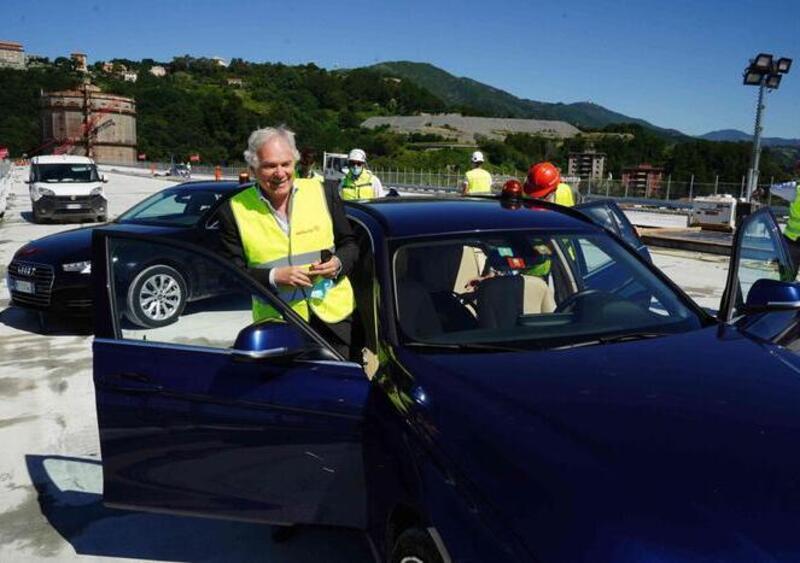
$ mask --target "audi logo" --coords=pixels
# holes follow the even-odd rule
[[[34,276],[36,270],[34,266],[30,265],[26,265],[22,264],[24,265],[19,265],[17,270],[18,274],[25,276]]]

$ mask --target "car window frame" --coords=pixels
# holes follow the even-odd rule
[[[342,357],[328,341],[316,331],[297,313],[268,288],[260,283],[246,272],[238,268],[222,256],[201,246],[177,239],[148,234],[132,233],[100,227],[92,231],[93,294],[97,308],[94,319],[95,339],[125,341],[120,324],[119,312],[113,277],[113,269],[108,268],[112,258],[109,239],[124,239],[157,243],[192,253],[216,263],[221,268],[227,270],[254,295],[258,295],[280,312],[286,322],[305,333],[310,339],[331,352],[338,361],[350,363],[346,358]],[[109,311],[109,315],[103,315],[103,311]]]

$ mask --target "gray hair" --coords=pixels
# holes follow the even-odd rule
[[[294,161],[298,161],[300,157],[295,141],[295,133],[283,125],[276,127],[268,127],[257,129],[250,134],[248,141],[248,148],[244,152],[244,159],[252,169],[256,169],[259,165],[258,150],[267,143],[276,138],[283,140],[291,149]]]

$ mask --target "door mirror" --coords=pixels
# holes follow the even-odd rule
[[[101,179],[101,182],[106,183],[108,183],[108,180],[106,176],[104,175],[102,175],[100,179]]]
[[[270,358],[289,358],[298,356],[308,349],[307,342],[302,332],[293,326],[283,321],[263,321],[251,325],[241,330],[238,335],[233,347],[235,356],[245,359],[256,360]]]
[[[759,279],[753,283],[749,291],[744,307],[744,311],[748,313],[755,312],[762,312],[784,310],[800,310],[800,284],[789,282],[779,281],[768,279]]]

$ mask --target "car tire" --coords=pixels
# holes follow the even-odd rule
[[[391,563],[443,563],[443,559],[430,535],[426,530],[419,528],[412,528],[405,531],[397,538],[392,549],[390,559]]]
[[[41,217],[35,205],[32,209],[32,218],[33,222],[37,224],[42,222]]]
[[[127,309],[128,317],[133,323],[146,328],[156,328],[166,326],[175,322],[183,312],[188,298],[188,287],[183,275],[173,267],[165,265],[153,265],[144,269],[137,274],[128,288],[127,297]]]
[[[96,217],[96,221],[99,223],[103,223],[107,221],[107,217],[106,215],[103,215]]]

